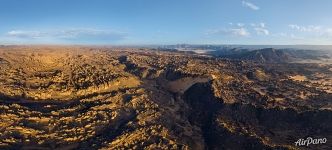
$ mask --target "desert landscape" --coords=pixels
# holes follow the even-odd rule
[[[1,0],[0,9],[0,150],[332,150],[332,30],[331,12],[332,0],[278,0],[272,1],[258,0],[81,0]]]
[[[297,140],[308,136],[331,139],[332,125],[332,64],[321,63],[267,62],[257,62],[247,59],[217,57],[213,55],[191,52],[165,49],[83,46],[1,46],[0,54],[0,149],[146,149],[300,149],[327,149],[332,146],[329,141],[325,144],[300,147],[293,145]],[[269,53],[269,59],[277,50],[260,50]]]

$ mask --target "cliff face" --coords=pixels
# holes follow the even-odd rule
[[[307,137],[331,139],[332,116],[331,109],[331,103],[332,95],[317,85],[313,88],[311,82],[296,81],[291,80],[288,76],[304,73],[291,68],[306,69],[305,76],[313,75],[318,69],[327,76],[331,76],[331,66],[312,66],[293,64],[283,65],[259,64],[243,61],[233,61],[182,53],[132,49],[98,49],[71,47],[15,47],[0,50],[0,63],[0,75],[0,147],[4,149],[159,149],[292,149],[300,148],[315,149],[325,149],[331,147],[331,143],[306,147],[298,147],[294,144],[298,139]]]
[[[202,84],[197,84],[193,86],[185,93],[184,98],[190,108],[189,122],[200,128],[205,142],[205,146],[209,149],[278,149],[289,149],[296,148],[293,142],[302,137],[307,137],[314,136],[330,138],[331,126],[332,112],[327,110],[298,112],[293,109],[283,109],[279,107],[271,108],[249,104],[237,103],[224,103],[223,100],[215,97],[210,83],[206,83]],[[328,149],[330,144],[318,145],[306,147],[303,149]]]

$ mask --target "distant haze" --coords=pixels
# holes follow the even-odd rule
[[[276,49],[293,49],[312,50],[331,50],[332,52],[332,45],[228,45],[224,44],[218,45],[199,44],[195,45],[187,44],[178,44],[176,45],[159,45],[158,47],[163,48],[189,48],[207,49],[205,50],[211,49],[230,48],[235,48],[254,49],[275,48]],[[149,46],[152,47],[156,47],[158,46]]]

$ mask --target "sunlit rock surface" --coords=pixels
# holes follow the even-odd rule
[[[236,60],[222,59],[181,52],[170,52],[147,49],[125,48],[38,46],[7,46],[0,49],[0,149],[199,149],[327,149],[331,147],[332,131],[332,66],[327,64],[285,64],[271,63],[267,64]],[[298,139],[308,137],[329,139],[326,144],[298,147],[294,144]]]

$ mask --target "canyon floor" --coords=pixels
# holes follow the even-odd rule
[[[117,48],[70,46],[5,46],[0,48],[0,149],[7,149],[113,149],[191,149],[196,150],[213,149],[247,149],[330,149],[332,145],[332,65],[315,63],[257,63],[245,60],[224,59],[200,54],[152,49],[138,48]],[[328,139],[325,144],[302,146],[296,146],[295,142],[299,139],[306,139],[307,137]]]

